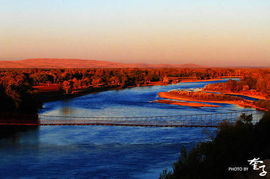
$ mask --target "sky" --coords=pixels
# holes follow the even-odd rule
[[[103,60],[128,63],[166,63],[177,64],[192,63],[201,65],[220,66],[270,66],[270,0],[265,0],[0,0],[0,60],[15,60],[29,58],[71,58]]]

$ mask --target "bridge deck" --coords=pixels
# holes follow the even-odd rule
[[[115,126],[122,126],[161,127],[218,127],[222,122],[226,121],[230,123],[234,123],[242,113],[249,114],[253,114],[253,121],[258,121],[262,114],[257,111],[247,111],[241,112],[237,111],[239,112],[235,112],[204,114],[187,115],[157,116],[148,116],[126,117],[87,117],[65,116],[54,116],[42,115],[36,116],[35,120],[29,120],[28,121],[29,117],[23,117],[15,116],[11,119],[0,115],[0,125],[36,125],[45,126],[68,125],[92,125]]]
[[[25,126],[121,126],[140,127],[217,127],[220,125],[208,125],[204,124],[200,125],[196,124],[192,125],[193,124],[184,125],[186,124],[144,124],[128,123],[124,124],[118,123],[80,123],[44,123],[22,122],[1,122],[0,125]]]

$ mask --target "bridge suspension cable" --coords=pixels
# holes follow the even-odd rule
[[[27,117],[23,118],[25,120],[19,120],[20,118],[13,117],[16,120],[0,120],[0,125],[104,125],[127,126],[164,127],[218,127],[222,122],[226,121],[230,123],[234,123],[239,117],[243,112],[247,115],[252,114],[253,120],[255,123],[261,118],[262,114],[261,112],[252,110],[244,111],[235,111],[220,113],[211,113],[195,114],[175,115],[153,116],[111,116],[113,117],[107,116],[68,116],[46,115],[38,114],[38,120],[30,121],[32,120],[27,120],[26,121]]]

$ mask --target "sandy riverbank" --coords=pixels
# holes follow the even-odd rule
[[[248,97],[259,99],[263,99],[263,100],[267,99],[266,95],[255,94],[251,94],[247,92],[238,92],[240,93],[232,92],[224,92],[209,90],[202,90],[202,92],[216,92],[221,93],[227,95],[239,95],[243,96]]]
[[[186,102],[182,102],[170,100],[156,100],[152,102],[167,104],[178,105],[182,106],[197,107],[221,107],[218,105],[214,105],[202,103],[198,103]]]
[[[230,95],[238,95],[254,98],[259,99],[263,99],[263,100],[267,99],[265,95],[258,95],[243,93],[233,93],[229,92],[231,93],[225,93],[223,94]]]
[[[186,101],[198,102],[215,103],[219,103],[232,104],[237,105],[241,107],[246,107],[255,108],[261,110],[266,110],[265,108],[261,108],[257,106],[253,103],[253,101],[243,99],[241,100],[236,100],[230,101],[226,100],[222,101],[218,100],[203,100],[195,99],[187,97],[182,97],[182,96],[175,93],[169,92],[161,92],[157,94],[160,96],[158,97],[169,99],[179,100]]]
[[[182,80],[179,82],[202,82],[213,81],[222,80],[222,78],[217,78],[213,79],[201,80],[192,79],[188,79]]]

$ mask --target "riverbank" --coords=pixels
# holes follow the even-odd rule
[[[263,108],[260,107],[255,104],[254,103],[253,101],[242,99],[244,98],[237,97],[233,97],[231,96],[230,98],[235,100],[225,100],[215,99],[217,100],[209,99],[197,99],[191,96],[190,97],[186,96],[184,96],[180,94],[175,91],[171,91],[167,92],[162,92],[158,93],[158,96],[162,98],[178,100],[186,101],[199,102],[216,103],[221,103],[237,105],[241,107],[246,107],[255,108],[259,110],[267,111],[267,109]],[[198,92],[189,92],[195,94],[197,93],[198,95]],[[202,93],[201,91],[200,96]],[[213,96],[215,96],[214,93]]]
[[[213,81],[222,80],[222,78],[216,78],[212,79],[201,80],[197,79],[189,79],[181,80],[181,82],[202,82]]]
[[[86,88],[82,90],[76,90],[75,92],[66,94],[61,91],[44,92],[40,92],[33,94],[35,98],[43,103],[46,102],[48,102],[60,100],[66,100],[82,96],[90,94],[94,94],[100,92],[102,92],[110,90],[119,90],[137,87],[142,87],[161,86],[165,86],[170,84],[158,83],[152,83],[148,85],[135,86],[121,87],[112,86],[114,87],[104,87],[90,88]]]
[[[60,91],[56,92],[45,92],[32,94],[36,97],[35,98],[44,103],[44,102],[48,102],[60,100],[66,100],[71,99],[77,97],[78,97],[89,94],[111,90],[117,90],[122,89],[124,88],[114,87],[103,87],[99,88],[93,88],[85,89],[81,91],[75,92],[77,93],[72,93],[66,94]]]
[[[72,92],[68,94],[63,93],[63,91],[59,89],[54,91],[52,91],[40,90],[40,91],[33,94],[35,97],[36,98],[42,102],[47,102],[59,100],[71,99],[77,97],[89,94],[106,91],[111,90],[118,90],[130,88],[139,87],[143,87],[160,86],[164,86],[173,84],[175,83],[167,83],[160,81],[156,81],[158,82],[151,82],[147,84],[142,84],[138,86],[138,85],[122,87],[118,86],[102,87],[91,87],[80,89],[76,89]],[[215,81],[223,79],[221,78],[214,78],[216,79],[199,80],[191,79],[193,80],[186,79],[188,80],[183,80],[179,83],[192,82],[198,82]],[[38,87],[42,90],[42,86],[35,86]],[[47,86],[43,86],[47,89],[49,87]]]
[[[221,107],[218,105],[214,105],[202,103],[198,103],[186,102],[182,102],[170,100],[156,100],[152,102],[159,103],[167,104],[178,105],[182,106],[197,107]]]
[[[256,95],[245,93],[240,93],[242,92],[238,93],[235,93],[232,92],[228,93],[223,93],[226,95],[239,95],[243,96],[248,97],[259,99],[263,99],[263,100],[267,99],[267,97],[263,95]]]
[[[247,91],[245,92],[246,91],[238,92],[228,92],[224,91],[224,92],[212,90],[204,90],[203,88],[202,92],[216,92],[221,93],[227,95],[238,95],[248,97],[259,99],[263,99],[264,100],[269,99],[265,96],[267,95],[259,94],[253,94]]]

